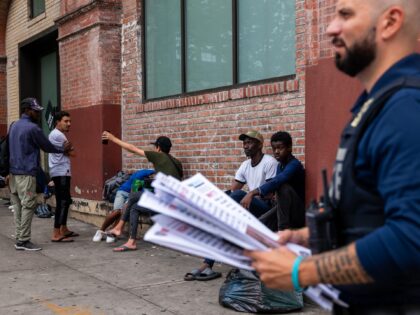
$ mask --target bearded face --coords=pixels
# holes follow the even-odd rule
[[[344,48],[344,53],[341,54],[337,51],[335,54],[335,63],[337,68],[341,71],[352,77],[356,76],[358,74],[371,64],[375,60],[376,56],[376,51],[377,47],[375,42],[376,30],[375,28],[371,28],[365,36],[359,40],[355,41],[351,46],[347,46],[343,39],[339,37],[333,37],[332,44],[336,47],[340,47]]]

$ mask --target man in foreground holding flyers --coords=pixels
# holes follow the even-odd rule
[[[155,194],[146,191],[139,201],[138,205],[160,213],[152,218],[155,223],[144,236],[144,240],[183,252],[201,257],[205,256],[241,269],[252,270],[251,259],[244,255],[244,249],[252,251],[267,251],[272,248],[279,247],[279,237],[249,212],[210,182],[200,173],[182,182],[172,177],[159,173],[152,185],[155,189]],[[332,302],[345,305],[338,297],[339,292],[330,286],[324,285],[308,288],[304,293],[326,309],[332,309]],[[308,256],[311,252],[306,248],[289,242],[286,246],[295,254],[301,256]]]
[[[307,213],[309,229],[281,232],[281,243],[292,242],[306,246],[315,238],[321,236],[317,229],[324,219],[337,228],[330,233],[337,238],[331,242],[334,246],[327,246],[316,252],[327,251],[303,260],[285,247],[267,251],[253,251],[246,254],[254,260],[252,265],[260,274],[261,280],[269,287],[279,289],[297,289],[320,283],[334,284],[342,292],[340,296],[350,307],[334,305],[334,314],[372,315],[377,314],[420,314],[420,161],[419,156],[420,144],[418,140],[420,111],[420,56],[415,54],[420,28],[420,2],[416,0],[338,0],[337,13],[327,30],[335,49],[336,66],[350,76],[356,76],[366,89],[353,108],[354,119],[344,129],[337,157],[330,195],[332,199],[331,218],[325,216],[326,210]],[[309,223],[311,219],[315,220],[313,226]]]

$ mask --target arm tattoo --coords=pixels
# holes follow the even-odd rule
[[[367,274],[361,265],[355,251],[350,250],[350,246],[355,246],[351,245],[334,251],[319,255],[314,256],[310,259],[314,261],[319,278],[322,283],[336,284],[340,285],[353,284],[363,284],[373,282],[372,278]]]

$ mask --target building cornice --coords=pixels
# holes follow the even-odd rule
[[[54,21],[58,26],[60,26],[92,10],[97,7],[106,8],[115,8],[120,9],[122,8],[121,3],[116,3],[115,1],[105,0],[92,0],[89,3],[65,14]]]
[[[120,23],[100,22],[96,22],[89,25],[72,32],[58,38],[57,39],[58,43],[59,42],[66,40],[66,39],[74,36],[88,31],[94,28],[99,27],[106,29],[107,27],[108,29],[115,28],[120,28],[121,26],[121,24]]]

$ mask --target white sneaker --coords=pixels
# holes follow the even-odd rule
[[[110,233],[106,234],[106,243],[112,243],[116,242],[116,237],[112,234],[108,234]]]
[[[94,236],[92,240],[94,242],[99,242],[103,239],[106,234],[104,231],[98,230],[97,230],[95,235]]]

